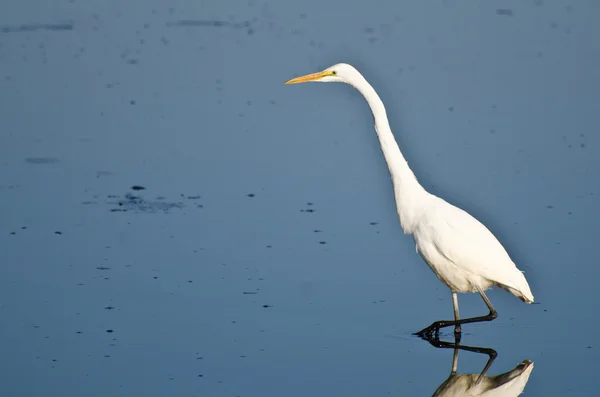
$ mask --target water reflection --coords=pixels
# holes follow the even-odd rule
[[[450,348],[454,349],[451,372],[449,377],[438,387],[433,396],[484,396],[488,397],[497,396],[507,397],[520,395],[523,391],[528,381],[534,365],[532,361],[526,360],[520,363],[513,369],[507,372],[493,376],[486,375],[492,364],[497,356],[497,352],[490,348],[466,346],[460,344],[460,336],[455,336],[455,343],[442,341],[437,337],[423,337],[432,345],[439,348]],[[459,350],[461,350],[488,355],[488,361],[480,373],[462,374],[457,373],[458,367],[458,360]]]

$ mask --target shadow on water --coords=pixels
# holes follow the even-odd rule
[[[460,344],[460,336],[455,336],[455,343],[442,341],[436,336],[426,336],[422,338],[437,348],[446,348],[454,350],[451,371],[449,377],[438,387],[433,396],[485,396],[489,397],[496,396],[508,397],[521,395],[528,381],[534,366],[532,361],[528,360],[524,360],[513,369],[498,375],[492,376],[487,375],[488,372],[498,354],[495,350],[490,348],[469,346]],[[467,351],[475,353],[484,354],[489,357],[486,364],[480,373],[476,373],[462,374],[458,373],[458,360],[459,350]]]

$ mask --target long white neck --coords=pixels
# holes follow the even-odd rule
[[[392,179],[397,209],[402,227],[405,233],[410,234],[415,230],[426,201],[430,198],[430,194],[420,185],[401,152],[391,130],[384,105],[377,93],[373,88],[361,75],[359,80],[351,84],[363,94],[371,109],[374,117],[375,127]]]

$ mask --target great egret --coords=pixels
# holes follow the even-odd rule
[[[484,292],[494,286],[500,287],[527,303],[532,303],[534,298],[524,275],[515,265],[502,245],[484,225],[465,211],[428,192],[422,187],[409,167],[396,142],[388,121],[384,104],[374,89],[354,67],[348,64],[340,63],[319,72],[291,79],[285,84],[293,84],[309,82],[339,82],[351,85],[361,93],[369,104],[374,117],[375,129],[392,178],[397,209],[401,225],[405,234],[412,234],[417,251],[441,281],[451,289],[454,312],[454,321],[437,321],[416,334],[423,335],[439,332],[440,328],[455,325],[455,333],[461,333],[461,324],[483,321],[490,321],[497,318],[497,313]],[[489,315],[464,319],[459,319],[458,292],[478,292],[489,309]]]

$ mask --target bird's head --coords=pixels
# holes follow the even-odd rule
[[[339,63],[328,68],[320,72],[306,75],[289,80],[284,84],[295,84],[309,82],[339,82],[351,84],[356,81],[360,74],[353,66],[343,63]]]

